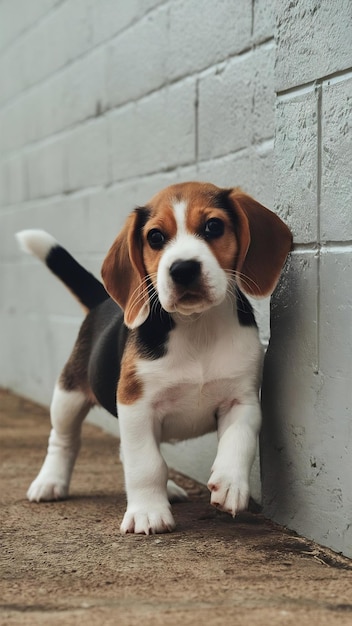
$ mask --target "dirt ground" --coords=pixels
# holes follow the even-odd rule
[[[125,505],[122,469],[118,461],[117,441],[93,426],[85,425],[82,449],[75,471],[69,499],[60,503],[30,504],[25,498],[26,489],[39,468],[45,451],[49,427],[48,412],[41,407],[5,392],[0,392],[1,456],[1,550],[0,623],[4,626],[55,625],[66,626],[81,623],[94,626],[126,625],[183,626],[202,624],[213,625],[318,625],[352,624],[352,562],[295,535],[264,519],[261,514],[246,513],[234,520],[209,506],[209,494],[205,488],[178,474],[172,477],[190,492],[190,502],[173,505],[178,528],[172,534],[152,536],[120,536],[119,527]]]

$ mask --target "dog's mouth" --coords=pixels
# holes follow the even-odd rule
[[[182,314],[200,313],[206,310],[212,306],[212,302],[207,293],[204,292],[204,290],[195,291],[187,290],[182,293],[177,295],[174,300],[173,306],[173,310]]]
[[[189,305],[191,306],[200,302],[204,300],[204,294],[193,292],[185,292],[180,296],[178,297],[177,302],[183,305]]]

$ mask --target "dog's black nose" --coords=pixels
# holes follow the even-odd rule
[[[196,260],[175,260],[170,267],[169,272],[171,277],[175,283],[180,285],[187,286],[193,282],[199,277],[201,270],[201,264]]]

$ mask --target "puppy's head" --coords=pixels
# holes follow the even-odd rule
[[[243,292],[258,297],[269,295],[275,288],[283,265],[292,244],[292,236],[285,224],[274,214],[239,189],[222,189],[210,184],[192,182],[171,186],[160,192],[144,207],[136,209],[131,215],[110,249],[102,267],[102,275],[107,290],[113,299],[124,309],[126,325],[131,328],[139,327],[147,318],[154,298],[158,297],[161,305],[166,312],[187,315],[199,313],[219,304],[224,300],[229,285],[235,281]]]

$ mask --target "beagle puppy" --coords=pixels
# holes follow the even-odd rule
[[[21,247],[40,258],[66,285],[79,300],[86,314],[72,353],[56,385],[51,406],[51,430],[46,458],[40,471],[27,493],[29,501],[49,501],[67,497],[76,456],[79,450],[81,425],[91,406],[100,405],[120,420],[121,451],[127,496],[127,509],[121,524],[122,533],[159,533],[173,530],[175,525],[169,502],[188,495],[168,479],[168,470],[160,451],[160,442],[189,439],[217,430],[218,448],[208,484],[212,505],[234,516],[247,507],[249,496],[249,476],[254,457],[261,418],[259,398],[263,353],[252,308],[246,296],[264,297],[273,292],[292,243],[291,233],[279,217],[237,188],[222,189],[210,184],[190,182],[170,186],[156,195],[144,206],[133,210],[109,251],[101,268],[104,285],[82,267],[49,234],[39,230],[26,230],[17,234]]]

